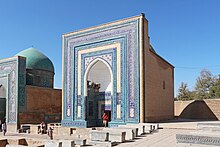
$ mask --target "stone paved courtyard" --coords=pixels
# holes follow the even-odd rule
[[[188,146],[190,145],[178,144],[176,142],[176,134],[179,134],[184,133],[182,134],[187,134],[195,130],[198,122],[192,122],[180,122],[164,123],[160,123],[160,129],[157,131],[150,134],[145,134],[141,136],[140,136],[134,140],[123,143],[116,145],[119,147],[135,147],[133,146],[140,147],[173,147],[177,146],[181,147]],[[23,133],[17,134],[7,133],[6,136],[4,136],[0,135],[0,139],[9,138],[30,138],[36,140],[40,140],[49,141],[49,137],[45,134],[41,135],[35,134],[27,134]],[[54,140],[58,140],[71,139],[76,138],[73,136],[64,136],[54,135]],[[194,146],[203,146],[201,145],[191,145]]]
[[[182,129],[159,129],[158,131],[151,134],[146,134],[139,137],[132,141],[127,142],[116,145],[119,147],[132,147],[134,146],[139,147],[143,147],[147,146],[152,147],[163,147],[161,146],[168,147],[174,147],[176,146],[176,142],[175,135],[178,133],[188,133],[192,130]],[[0,139],[5,138],[14,138],[18,137],[18,138],[22,137],[29,138],[33,138],[37,140],[49,140],[49,138],[46,134],[42,135],[23,134],[7,134],[7,136],[3,137],[4,136],[0,136]],[[54,140],[64,139],[71,139],[71,137],[65,137],[67,138],[60,136],[54,136]]]

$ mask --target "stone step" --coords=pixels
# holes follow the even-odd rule
[[[145,125],[139,124],[127,124],[125,125],[119,125],[119,127],[129,127],[127,128],[131,127],[134,128],[132,127],[138,128],[137,136],[138,135],[139,136],[145,133]]]
[[[197,129],[200,130],[212,131],[219,132],[220,130],[220,123],[198,123],[197,125]]]
[[[107,131],[99,130],[100,131],[95,130],[91,130],[90,133],[90,139],[93,141],[104,141],[102,142],[106,141],[109,141],[109,133]]]
[[[85,146],[86,144],[86,139],[80,138],[74,138],[76,139],[71,139],[74,141],[75,145]]]
[[[96,147],[111,147],[117,145],[118,143],[110,141],[105,142],[97,141],[91,141],[87,144],[90,144]]]
[[[108,132],[109,134],[109,141],[120,142],[120,143],[125,142],[126,138],[125,140],[126,135],[126,131],[125,131],[121,129],[116,129],[108,128],[104,128],[103,130]]]
[[[121,128],[117,127],[118,128],[105,128],[102,130],[108,131],[112,131],[110,132],[109,133],[110,137],[112,132],[114,133],[115,132],[125,132],[125,140],[133,140],[136,136],[135,135],[135,131],[137,131],[130,128],[123,128],[125,127]]]
[[[220,146],[220,138],[219,134],[218,136],[207,134],[200,134],[196,133],[198,134],[176,134],[176,139],[177,143],[183,143],[192,144],[196,144],[211,145]]]
[[[218,132],[211,132],[203,130],[196,130],[198,131],[193,131],[188,134],[193,135],[199,135],[206,136],[215,137],[219,137],[220,139],[220,133]]]
[[[117,128],[116,129],[128,130],[128,133],[130,131],[132,131],[133,137],[134,135],[133,139],[138,136],[138,128],[136,127],[128,127],[124,126],[120,126]],[[127,133],[127,132],[126,132],[126,133]]]
[[[62,147],[74,147],[75,146],[75,142],[72,140],[60,140],[62,143]]]
[[[58,141],[48,141],[47,143],[46,141],[44,147],[62,147],[62,142]]]
[[[159,124],[157,123],[139,123],[145,125],[145,129],[147,129],[153,131],[160,129],[159,128]]]

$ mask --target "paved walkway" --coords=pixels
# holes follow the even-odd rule
[[[118,145],[118,147],[175,147],[177,146],[176,141],[176,134],[181,133],[188,133],[193,130],[176,129],[159,129],[158,131],[151,134],[143,135],[142,137],[138,137],[140,138],[134,140],[134,142],[128,142],[121,144]]]
[[[176,142],[175,135],[178,133],[188,133],[193,130],[175,129],[159,129],[159,130],[155,132],[150,134],[146,134],[139,137],[132,141],[130,141],[117,145],[117,147],[157,147],[174,147],[176,146]],[[24,134],[14,134],[8,133],[7,136],[0,136],[0,139],[7,138],[31,138],[35,140],[45,140],[43,141],[49,140],[49,138],[46,134],[42,135]],[[71,137],[54,136],[54,140],[64,139],[71,139]]]
[[[159,130],[150,134],[146,134],[139,137],[132,141],[130,141],[117,145],[119,147],[159,147],[175,147],[176,145],[176,137],[175,139],[176,134],[181,133],[188,133],[193,130],[181,129],[159,129]],[[8,133],[7,136],[4,136],[0,135],[0,139],[7,138],[30,138],[36,140],[45,140],[43,141],[49,140],[49,138],[46,134],[42,135],[26,134],[19,133],[21,134],[14,134]],[[70,139],[73,137],[68,137],[56,136],[55,134],[54,139],[54,140],[65,139]]]
[[[189,134],[190,132],[195,131],[196,127],[198,122],[191,121],[185,122],[176,122],[160,123],[160,127],[163,128],[157,131],[150,134],[147,134],[143,135],[132,141],[127,142],[120,144],[117,145],[117,147],[173,147],[180,146],[182,147],[181,144],[177,144],[176,141],[176,134],[181,134],[181,133],[185,134]],[[7,138],[28,138],[36,140],[40,140],[49,141],[49,137],[45,134],[44,135],[34,134],[25,134],[19,133],[21,134],[15,134],[7,133],[6,136],[4,136],[0,135],[0,139]],[[73,136],[63,136],[55,135],[54,138],[54,140],[73,139]],[[201,145],[197,145],[195,146],[199,146]]]

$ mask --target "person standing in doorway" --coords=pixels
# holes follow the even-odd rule
[[[103,122],[104,127],[107,127],[108,121],[108,115],[105,113],[104,112],[102,116]]]

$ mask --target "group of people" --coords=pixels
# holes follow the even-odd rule
[[[0,131],[3,132],[3,136],[5,136],[7,129],[6,120],[5,116],[3,120],[0,119]]]
[[[38,132],[38,134],[46,134],[46,132],[52,141],[53,138],[53,130],[50,126],[48,130],[47,131],[47,127],[46,123],[42,122],[39,127]],[[3,136],[5,136],[7,129],[6,120],[5,116],[4,119],[1,120],[0,118],[0,132],[3,132]]]
[[[47,130],[47,126],[45,122],[42,122],[39,127],[38,132],[38,134],[42,134],[40,135],[45,134],[47,133],[51,140],[53,139],[53,131],[52,127],[48,127],[50,128]]]

